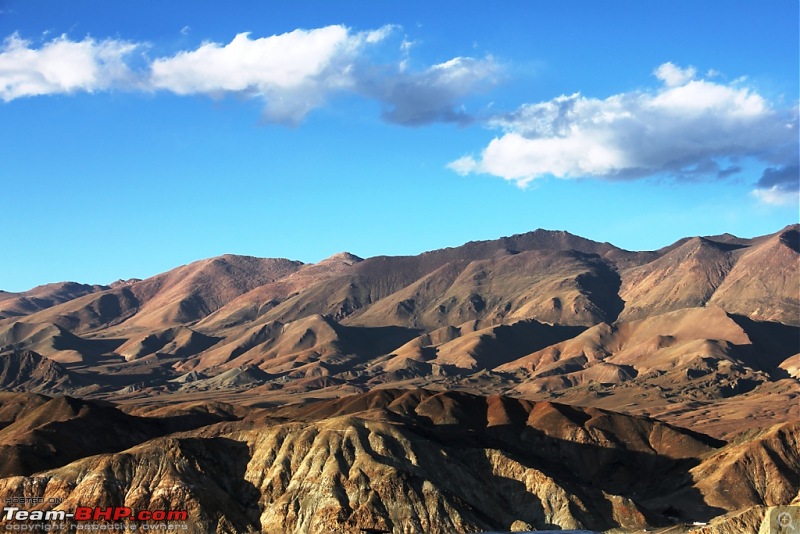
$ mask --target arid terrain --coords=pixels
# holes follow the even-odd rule
[[[73,510],[79,506],[188,511],[187,532],[355,532],[444,533],[572,528],[611,532],[756,533],[773,506],[800,505],[800,226],[752,239],[724,235],[686,238],[657,251],[631,252],[562,232],[544,230],[403,257],[362,258],[344,252],[317,263],[227,255],[196,262],[144,280],[121,280],[108,286],[62,282],[0,296],[0,494],[4,502],[29,502],[28,510]]]

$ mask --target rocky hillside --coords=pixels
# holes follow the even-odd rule
[[[188,509],[190,532],[356,532],[363,530],[445,533],[503,529],[586,528],[600,530],[612,528],[635,529],[678,522],[703,522],[731,510],[772,505],[798,493],[800,481],[779,466],[798,466],[797,425],[785,425],[760,435],[729,444],[648,418],[627,416],[605,410],[495,396],[421,390],[377,390],[371,393],[304,405],[240,412],[222,405],[198,405],[155,410],[138,409],[139,415],[108,412],[108,417],[135,418],[137,424],[117,422],[113,427],[127,430],[114,451],[87,457],[32,475],[0,478],[0,498],[40,497],[62,501],[57,508],[69,510],[79,506],[128,506],[135,509]],[[39,398],[37,408],[19,412],[0,434],[4,446],[57,421],[79,426],[83,411],[114,410],[63,398]],[[722,491],[726,483],[743,477],[754,485],[733,495]],[[0,414],[16,403],[18,399],[5,396]],[[770,473],[766,485],[758,473]]]

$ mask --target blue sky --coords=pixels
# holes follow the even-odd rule
[[[543,228],[563,230],[633,250],[657,249],[685,236],[729,232],[746,238],[772,232],[798,221],[798,3],[794,1],[671,1],[461,2],[161,2],[0,0],[0,179],[4,201],[4,252],[0,258],[0,289],[19,292],[50,281],[109,283],[118,278],[143,278],[195,260],[227,253],[317,261],[344,249],[361,256],[409,254]]]

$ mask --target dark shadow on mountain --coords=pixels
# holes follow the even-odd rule
[[[800,253],[800,231],[795,229],[791,229],[781,233],[780,237],[780,241],[790,248],[795,252]]]
[[[234,532],[256,532],[261,530],[259,499],[261,495],[260,491],[244,477],[251,458],[248,444],[227,438],[217,437],[214,438],[183,438],[179,440],[182,455],[192,460],[194,464],[194,469],[183,473],[184,481],[197,489],[196,493],[202,517],[190,519],[208,527],[208,532],[215,532],[224,527],[220,522],[224,515],[226,523],[234,528]]]
[[[325,319],[336,332],[348,351],[366,358],[371,358],[389,353],[393,350],[419,336],[422,332],[421,330],[397,326],[368,327],[352,326],[345,326],[326,316]]]
[[[226,415],[190,413],[163,418],[130,415],[105,402],[83,400],[67,396],[57,396],[0,430],[0,456],[4,460],[0,466],[0,476],[27,475],[65,465],[77,459],[96,454],[118,452],[155,438],[176,432],[189,430],[232,419]]]
[[[587,261],[591,261],[594,271],[578,275],[577,280],[582,288],[588,292],[588,297],[601,311],[605,322],[610,324],[617,320],[625,305],[619,294],[621,286],[621,277],[615,268],[607,262],[596,256],[587,255]]]
[[[770,373],[780,370],[776,367],[789,357],[800,352],[800,327],[775,322],[755,321],[745,316],[731,314],[731,318],[746,332],[752,343],[750,350],[743,350],[741,357],[745,363],[754,368]]]
[[[705,242],[710,244],[719,250],[725,252],[729,252],[749,247],[750,245],[732,242],[724,242],[716,239],[712,237],[702,237],[701,240]]]
[[[539,430],[521,425],[500,425],[483,429],[465,428],[461,425],[435,425],[421,417],[418,424],[409,425],[408,430],[445,447],[455,456],[479,449],[497,449],[523,466],[540,471],[589,506],[588,510],[572,510],[587,529],[602,530],[620,527],[613,519],[615,514],[612,505],[602,494],[620,495],[631,499],[650,525],[663,526],[674,523],[674,517],[683,522],[707,521],[727,511],[707,504],[701,493],[691,486],[692,482],[689,470],[701,463],[698,458],[676,459],[653,453],[645,453],[623,448],[605,448],[597,445],[570,441],[550,436]],[[527,491],[521,482],[492,474],[492,468],[484,454],[469,454],[470,464],[488,484],[517,485],[516,491]],[[680,502],[661,504],[648,509],[647,502],[679,491],[681,496]],[[539,529],[559,527],[544,522],[542,517],[519,517]],[[492,519],[488,511],[487,528],[508,530],[512,526]],[[541,509],[541,503],[532,497],[533,509]]]
[[[494,328],[491,337],[483,337],[481,342],[475,350],[474,356],[479,368],[486,369],[491,369],[533,353],[550,346],[575,337],[588,328],[584,326],[566,326],[545,324],[531,319],[521,321],[508,325],[500,325]],[[452,374],[464,375],[474,373],[474,369],[453,368]]]

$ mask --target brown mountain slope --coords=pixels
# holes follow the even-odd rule
[[[796,379],[800,379],[800,352],[794,355],[787,358],[779,364],[779,368],[784,370],[790,376]]]
[[[16,419],[33,410],[51,399],[45,395],[23,392],[14,392],[0,391],[0,429],[4,428],[15,421]]]
[[[719,435],[727,435],[744,425],[748,428],[759,428],[789,419],[798,412],[797,401],[800,397],[800,386],[779,366],[789,356],[784,352],[769,352],[770,344],[753,344],[750,332],[758,323],[748,324],[743,328],[738,317],[726,313],[719,308],[710,306],[671,312],[644,320],[595,326],[574,337],[495,368],[497,372],[512,373],[521,380],[509,389],[509,393],[534,398],[557,398],[571,403],[600,406],[632,413],[649,414],[671,421],[680,421]],[[792,345],[788,341],[783,347],[777,346],[774,350],[784,351]]]
[[[130,286],[124,285],[103,291],[86,295],[23,317],[8,319],[0,321],[0,325],[10,324],[14,320],[21,323],[40,324],[54,324],[64,329],[77,334],[81,334],[115,325],[136,313],[140,304],[136,297],[130,290]]]
[[[573,338],[551,346],[499,367],[500,371],[511,371],[521,369],[534,373],[546,366],[564,359],[582,357],[587,361],[607,361],[621,365],[629,365],[644,373],[681,364],[681,346],[705,340],[723,341],[736,345],[750,344],[750,339],[740,325],[720,308],[712,307],[696,308],[671,312],[637,321],[615,323],[612,327],[606,324],[598,325]],[[686,353],[686,362],[695,356]]]
[[[728,510],[745,509],[754,506],[773,506],[790,504],[800,493],[800,422],[795,421],[778,425],[754,437],[741,438],[704,459],[702,463],[690,471],[695,482],[694,487],[700,491],[707,503]]]
[[[531,232],[502,238],[495,240],[470,242],[459,247],[443,249],[426,253],[420,256],[433,256],[436,260],[449,262],[460,259],[486,259],[507,253],[514,254],[521,252],[536,250],[559,251],[575,251],[592,255],[597,255],[620,267],[624,267],[649,261],[655,258],[655,254],[650,252],[629,252],[608,243],[599,243],[562,231],[555,231],[540,229]]]
[[[81,284],[73,282],[62,282],[38,286],[26,292],[18,293],[0,292],[0,320],[12,317],[24,316],[85,295],[108,289],[108,286]]]
[[[723,281],[736,261],[732,254],[739,246],[718,243],[704,238],[693,238],[650,263],[623,271],[620,296],[625,302],[625,308],[620,315],[620,319],[625,320],[637,319],[683,308],[695,307],[704,305]]]
[[[303,293],[280,304],[266,313],[263,320],[289,322],[310,314],[328,315],[339,321],[409,286],[440,269],[445,283],[453,276],[452,271],[460,269],[469,262],[502,258],[530,251],[536,251],[594,256],[596,265],[636,265],[655,258],[654,253],[640,253],[628,252],[606,243],[598,243],[563,232],[537,230],[529,233],[489,241],[471,242],[459,247],[442,249],[424,253],[417,256],[380,256],[367,259],[354,265],[347,275],[334,278],[311,287]],[[600,287],[592,286],[589,290],[605,297],[606,286]],[[468,302],[457,302],[468,313],[475,303]]]
[[[2,475],[6,476],[33,473],[40,470],[66,464],[73,460],[88,455],[123,449],[156,436],[157,432],[131,417],[111,407],[105,407],[68,397],[56,397],[17,419],[11,424],[0,430],[0,449],[3,458]],[[115,432],[108,432],[108,428],[116,428]]]
[[[204,352],[177,365],[178,370],[218,368],[229,369],[246,365],[255,365],[271,373],[289,373],[289,377],[304,377],[328,375],[336,371],[347,371],[355,364],[388,352],[417,336],[419,331],[397,327],[364,328],[341,325],[329,317],[318,315],[312,315],[287,323],[274,322],[238,331]]]
[[[710,301],[730,312],[739,314],[756,320],[773,321],[800,327],[800,245],[800,226],[793,225],[757,245],[742,251],[741,256],[724,281],[717,289]]]
[[[199,322],[197,327],[208,331],[217,332],[237,326],[256,319],[267,311],[290,297],[303,291],[314,284],[347,272],[351,267],[363,259],[343,251],[315,264],[302,265],[298,270],[279,280],[262,285],[232,300]]]
[[[774,234],[750,239],[741,239],[727,234],[702,238],[686,238],[655,252],[658,257],[651,262],[621,269],[622,283],[620,296],[627,303],[619,318],[629,320],[687,307],[699,306],[708,302],[718,305],[727,311],[762,321],[774,321],[795,325],[800,324],[800,276],[798,269],[800,265],[800,226],[792,225]]]
[[[487,324],[501,322],[505,316],[510,323],[531,315],[569,324],[592,324],[606,316],[614,316],[620,307],[614,288],[619,284],[617,276],[597,257],[578,253],[533,251],[470,263],[464,261],[448,263],[405,288],[371,303],[377,292],[390,290],[363,275],[350,274],[321,282],[269,310],[250,326],[228,330],[227,339],[197,358],[179,366],[183,371],[199,364],[200,369],[221,365],[232,366],[255,364],[272,372],[289,370],[262,365],[267,360],[305,363],[320,356],[345,356],[350,353],[380,355],[376,350],[358,348],[373,344],[368,334],[394,324],[412,328],[435,329],[439,325],[461,324],[468,320],[477,320]],[[317,321],[324,332],[318,332],[316,327],[303,329],[299,337],[290,342],[276,342],[275,338],[292,325],[298,325],[315,316],[324,317],[329,326]],[[347,317],[337,332],[350,331],[352,343],[347,347],[334,343],[333,324],[337,318]],[[387,340],[379,345],[388,354],[409,340],[409,336],[392,336],[399,344],[392,346]],[[197,327],[208,327],[210,321],[205,321]],[[367,337],[359,342],[356,338],[359,334]],[[327,340],[325,348],[316,340]],[[363,262],[352,267],[359,270]],[[345,325],[358,328],[346,330]]]
[[[379,301],[362,313],[353,315],[347,322],[372,326],[389,323],[432,330],[449,325],[458,325],[471,320],[483,320],[492,323],[530,319],[565,325],[591,325],[603,320],[614,320],[623,306],[617,295],[619,277],[604,261],[596,257],[574,252],[528,251],[512,255],[478,261],[450,263],[416,282]]]
[[[63,327],[50,323],[25,323],[19,321],[0,325],[0,353],[15,350],[31,350],[62,363],[80,362],[86,360],[91,360],[93,356],[109,352],[119,345],[121,341],[109,340],[86,339],[73,334]]]
[[[132,286],[134,293],[138,295],[139,301],[147,301],[147,307],[143,307],[132,322],[133,325],[149,326],[167,323],[185,323],[197,320],[209,314],[234,298],[256,287],[286,276],[296,271],[303,264],[299,262],[282,259],[265,259],[243,256],[225,255],[217,258],[194,263],[152,279],[145,280]]]
[[[9,411],[13,419],[0,429],[0,457],[4,458],[0,466],[0,476],[25,475],[66,464],[76,459],[101,453],[119,451],[168,433],[195,428],[234,418],[231,414],[207,411],[203,413],[174,410],[172,416],[143,418],[126,414],[108,403],[96,403],[65,396],[51,397],[37,397],[33,408]],[[7,406],[14,407],[22,396],[6,395],[0,397],[0,413],[9,412]]]
[[[201,334],[189,328],[180,326],[143,334],[134,335],[123,344],[115,349],[115,352],[123,356],[128,361],[138,359],[153,354],[169,355],[181,358],[190,356],[203,351],[217,343],[220,339]]]
[[[115,334],[165,328],[172,326],[191,323],[209,314],[231,300],[256,287],[283,277],[297,270],[302,263],[281,259],[265,259],[242,256],[225,255],[179,267],[163,274],[79,298],[20,319],[25,322],[51,322],[77,333],[105,329],[104,336],[112,329]]]
[[[15,351],[0,354],[0,390],[11,391],[20,391],[36,393],[71,393],[91,385],[88,381],[81,377],[70,372],[59,364],[32,351]]]
[[[458,327],[446,327],[424,335],[413,340],[394,351],[390,358],[380,363],[380,368],[390,371],[406,367],[406,360],[414,360],[418,362],[432,362],[438,365],[448,365],[469,370],[492,369],[539,349],[572,338],[584,329],[580,327],[563,326],[543,324],[535,320],[523,320],[510,324],[474,329],[474,323],[467,323]]]
[[[287,365],[280,370],[290,369],[304,361],[304,357],[309,356],[316,358],[323,356],[340,354],[339,337],[332,321],[322,316],[314,315],[286,324],[272,323],[262,326],[256,326],[229,337],[211,349],[179,366],[179,369],[203,369],[214,367],[232,368],[243,365],[267,363],[266,368],[271,368],[275,365]]]

